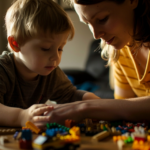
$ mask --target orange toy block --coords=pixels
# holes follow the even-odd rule
[[[31,122],[29,121],[26,122],[26,127],[29,128],[29,129],[37,134],[40,133],[41,130]]]

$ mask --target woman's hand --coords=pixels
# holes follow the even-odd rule
[[[85,118],[86,114],[85,112],[86,104],[84,101],[78,101],[76,102],[64,104],[58,104],[54,106],[53,105],[54,109],[47,114],[45,115],[49,116],[49,121],[50,123],[55,122],[59,123],[63,125],[64,125],[65,121],[65,120],[70,119],[75,121],[78,122],[82,121]]]
[[[44,127],[46,123],[50,120],[50,116],[44,116],[43,114],[46,112],[51,112],[49,111],[53,110],[53,106],[48,105],[44,104],[37,104],[33,105],[27,109],[23,110],[20,115],[21,115],[21,120],[22,118],[21,125],[21,126],[25,126],[25,124],[27,121],[31,121],[33,123],[38,127],[40,128]]]

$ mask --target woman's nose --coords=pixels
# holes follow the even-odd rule
[[[101,32],[100,29],[98,27],[90,26],[89,27],[93,35],[94,39],[98,39],[102,38],[105,34],[102,30]]]
[[[99,39],[103,37],[105,34],[103,33],[94,32],[94,34],[93,35],[95,39]]]

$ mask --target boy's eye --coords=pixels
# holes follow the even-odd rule
[[[50,49],[41,48],[43,52],[44,51],[49,51]]]

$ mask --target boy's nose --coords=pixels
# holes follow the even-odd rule
[[[56,60],[60,57],[59,56],[57,51],[53,52],[50,54],[50,55],[49,59],[52,60]]]

